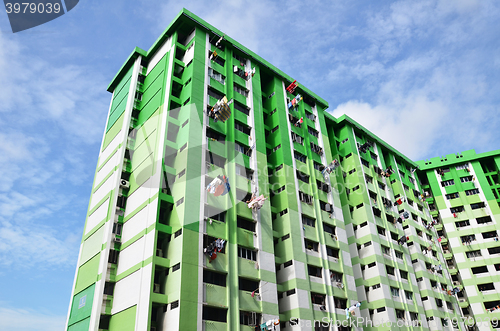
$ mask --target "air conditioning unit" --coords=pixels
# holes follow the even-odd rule
[[[154,284],[154,287],[153,292],[155,293],[159,293],[160,291],[160,284]]]
[[[115,242],[117,243],[121,243],[121,237],[119,237],[115,236],[114,239]]]
[[[130,185],[129,181],[128,181],[124,179],[120,179],[120,187],[128,189],[130,186]]]

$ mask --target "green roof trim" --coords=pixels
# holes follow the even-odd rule
[[[122,78],[127,72],[127,68],[132,65],[134,61],[138,58],[139,55],[144,56],[146,56],[146,51],[138,47],[135,47],[134,51],[131,53],[125,62],[119,70],[108,86],[107,91],[113,93],[114,89],[118,85]]]
[[[264,59],[221,31],[217,29],[191,12],[184,8],[180,12],[164,31],[147,52],[137,47],[135,49],[129,57],[108,86],[108,91],[112,92],[120,80],[126,69],[139,55],[145,56],[147,58],[151,57],[159,48],[163,43],[173,32],[179,23],[186,19],[191,20],[204,29],[220,36],[224,35],[224,39],[234,47],[247,55],[285,80],[291,82],[295,80],[291,77]],[[324,108],[328,108],[328,102],[314,93],[303,85],[299,85],[298,89],[309,95],[311,97]]]
[[[484,158],[500,156],[500,149],[482,153],[478,154],[477,155],[474,149],[452,154],[448,154],[443,157],[435,157],[430,159],[422,160],[416,162],[419,166],[421,170],[426,170],[449,166],[449,165],[460,164],[467,162],[474,161]]]
[[[343,124],[343,122],[347,122],[370,137],[370,139],[376,142],[391,152],[407,162],[411,165],[417,168],[418,164],[410,159],[406,156],[394,148],[384,141],[360,124],[353,119],[348,116],[349,115],[344,114],[337,119],[334,116],[327,112],[325,112],[325,117],[335,122],[339,125]]]

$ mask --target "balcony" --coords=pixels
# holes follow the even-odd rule
[[[239,290],[239,302],[240,308],[241,310],[252,311],[262,311],[262,302],[260,296],[261,295],[254,295],[254,297],[251,296],[251,292],[243,291]]]
[[[227,288],[222,286],[211,284],[203,283],[203,302],[212,305],[227,307]]]
[[[204,320],[202,324],[202,330],[205,331],[228,331],[228,324],[223,322],[209,321]]]

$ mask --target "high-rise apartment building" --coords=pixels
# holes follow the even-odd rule
[[[214,330],[455,330],[466,330],[462,320],[462,307],[466,316],[480,315],[479,294],[472,295],[472,276],[456,276],[462,262],[473,272],[489,261],[476,265],[465,258],[450,262],[450,251],[464,252],[465,248],[445,237],[449,232],[462,237],[466,227],[455,233],[455,221],[465,221],[465,217],[450,219],[449,201],[442,198],[449,188],[441,187],[442,178],[433,173],[437,161],[415,163],[345,115],[337,119],[326,112],[327,102],[263,59],[190,12],[183,10],[147,52],[136,47],[109,86],[112,96],[93,185],[76,272],[66,330]],[[497,203],[491,189],[474,197],[471,185],[462,185],[457,192],[464,201],[488,203],[487,212],[491,217],[481,248],[489,250],[494,237],[488,237],[496,228]],[[484,167],[476,156],[463,156],[482,183],[498,191],[498,157]],[[478,282],[490,289],[500,273],[494,266],[487,266],[488,281]],[[495,301],[493,291],[487,305]],[[468,210],[474,218],[479,211]],[[441,169],[452,163],[439,163]]]
[[[420,169],[419,176],[423,185],[423,189],[431,194],[427,199],[433,218],[440,222],[436,227],[454,285],[465,288],[458,294],[459,304],[466,322],[479,321],[474,329],[481,330],[499,329],[500,325],[494,321],[490,326],[490,320],[496,320],[500,311],[500,246],[498,234],[500,230],[498,222],[500,218],[500,151],[476,154],[473,150],[418,162]]]

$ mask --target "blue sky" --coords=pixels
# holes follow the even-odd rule
[[[5,14],[0,22],[0,168],[3,174],[0,184],[0,330],[56,330],[64,327],[87,206],[111,94],[105,89],[135,45],[147,50],[181,9],[185,7],[257,53],[329,102],[331,112],[336,116],[347,114],[414,160],[438,156],[470,149],[482,152],[499,149],[500,59],[500,4],[492,0],[332,1],[251,1],[83,1],[70,12],[51,22],[20,33],[12,34]]]

